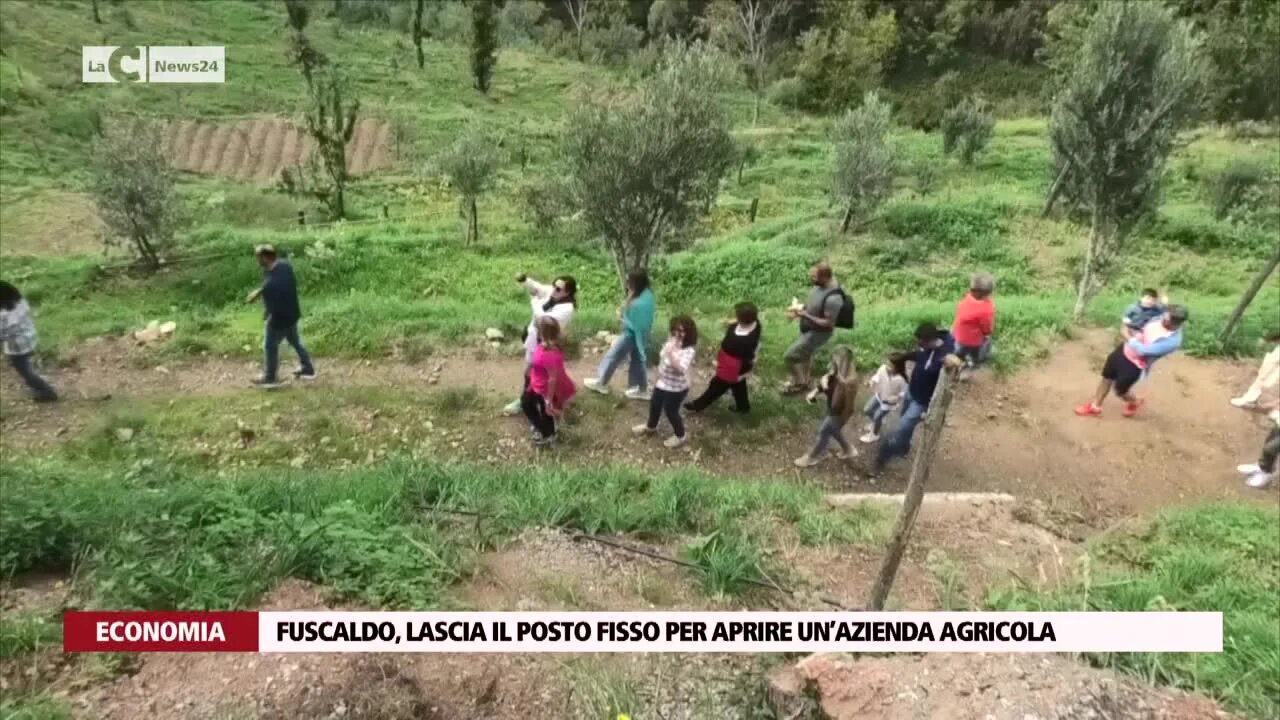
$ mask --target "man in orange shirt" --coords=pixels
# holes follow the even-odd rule
[[[994,291],[994,278],[985,272],[974,275],[971,279],[969,292],[957,305],[952,334],[955,340],[956,355],[964,361],[966,366],[961,375],[962,379],[989,357],[991,348],[991,338],[994,328],[995,308],[991,296]]]

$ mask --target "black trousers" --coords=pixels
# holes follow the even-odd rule
[[[548,413],[545,399],[540,395],[527,388],[521,398],[521,406],[524,413],[530,422],[544,439],[554,436],[556,432],[556,425],[555,418]]]
[[[717,377],[712,377],[705,391],[697,398],[691,402],[689,407],[692,411],[699,412],[704,410],[726,393],[732,391],[736,411],[743,413],[749,412],[750,408],[747,380],[741,380],[735,383],[729,383]]]
[[[657,429],[661,414],[665,413],[671,424],[676,437],[685,437],[685,428],[680,413],[682,403],[688,394],[688,390],[675,392],[654,388],[650,402],[647,428]]]

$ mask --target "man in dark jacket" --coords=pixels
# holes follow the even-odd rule
[[[915,335],[919,346],[910,356],[913,367],[909,381],[907,395],[899,421],[893,432],[880,446],[874,465],[874,472],[878,473],[893,457],[902,457],[908,454],[915,427],[921,422],[927,412],[942,371],[947,367],[958,368],[964,363],[955,354],[955,340],[948,331],[939,329],[932,323],[922,323],[917,328]]]
[[[293,372],[295,377],[304,380],[315,380],[316,373],[310,357],[300,339],[297,326],[301,316],[295,277],[290,264],[283,260],[278,259],[276,250],[270,244],[256,247],[255,254],[258,263],[263,269],[264,281],[262,286],[248,294],[247,302],[251,303],[261,298],[264,305],[265,328],[264,337],[264,374],[252,383],[264,389],[280,387],[277,377],[278,359],[278,347],[281,340],[287,341],[299,357],[299,368]]]

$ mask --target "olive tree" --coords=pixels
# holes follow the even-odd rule
[[[163,128],[158,124],[144,121],[111,123],[93,146],[93,177],[92,192],[98,213],[110,231],[102,237],[107,245],[128,245],[144,264],[153,269],[160,265],[159,253],[172,238],[176,204],[174,173],[163,151]]]
[[[323,181],[315,185],[314,194],[324,202],[332,219],[345,218],[345,188],[350,177],[346,159],[346,148],[353,136],[360,104],[358,100],[348,97],[349,85],[344,75],[330,68],[314,76],[310,92],[310,102],[305,119],[307,132],[315,142],[315,155],[319,163]]]
[[[888,137],[891,126],[891,107],[874,92],[867,92],[860,107],[848,111],[836,122],[833,132],[835,147],[835,164],[833,178],[833,195],[846,203],[846,211],[841,230],[846,232],[853,218],[867,219],[890,194],[894,172],[894,163]]]
[[[453,190],[459,195],[460,213],[465,223],[465,241],[469,245],[479,240],[477,201],[479,197],[490,189],[496,175],[500,160],[495,141],[477,127],[469,127],[456,139],[454,143],[435,159],[435,169],[447,177]]]
[[[1092,19],[1071,62],[1071,70],[1054,102],[1050,128],[1051,141],[1059,167],[1070,167],[1065,180],[1073,185],[1065,192],[1079,199],[1090,215],[1089,244],[1080,277],[1074,315],[1079,321],[1090,299],[1103,284],[1112,263],[1132,231],[1157,203],[1159,184],[1178,131],[1187,125],[1200,105],[1204,69],[1197,40],[1188,24],[1175,19],[1168,8],[1154,2],[1105,2]]]
[[[943,133],[943,152],[948,155],[956,151],[964,165],[973,165],[977,154],[987,146],[992,138],[995,122],[990,106],[984,99],[971,96],[962,101],[943,115],[941,126]]]
[[[603,240],[613,256],[620,279],[633,269],[646,268],[653,255],[686,235],[694,224],[712,208],[720,182],[734,163],[735,149],[729,121],[717,95],[727,71],[723,64],[703,49],[677,46],[662,60],[654,75],[636,92],[620,97],[588,100],[564,140],[571,192],[587,227]]]

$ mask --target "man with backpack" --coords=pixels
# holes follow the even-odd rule
[[[812,363],[817,350],[830,340],[836,328],[852,328],[854,323],[854,304],[835,279],[830,265],[824,261],[815,265],[810,272],[813,287],[804,305],[795,304],[787,310],[787,318],[798,320],[800,336],[786,352],[784,358],[792,378],[782,391],[789,395],[807,391],[811,383]]]

